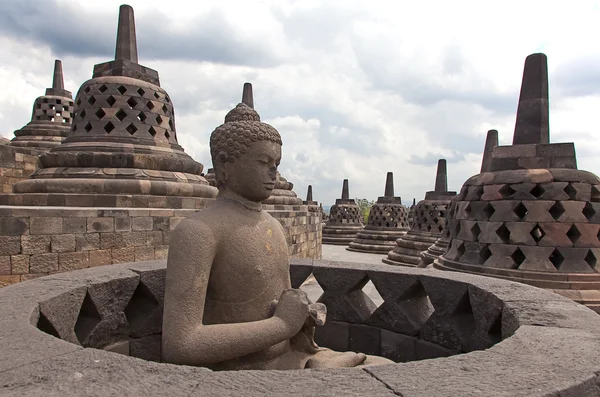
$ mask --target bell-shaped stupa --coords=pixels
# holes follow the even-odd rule
[[[64,89],[64,81],[63,77],[62,64],[60,60],[55,60],[52,87],[46,89],[45,95],[37,98],[34,103],[30,122],[20,129],[14,132],[15,136],[10,142],[10,146],[47,151],[59,145],[68,136],[73,119],[74,109],[74,103],[71,92]]]
[[[421,260],[418,266],[422,268],[431,266],[435,259],[446,252],[448,246],[450,241],[450,231],[457,220],[454,219],[454,214],[456,210],[456,205],[457,195],[452,200],[448,208],[448,213],[445,219],[446,223],[441,237],[425,251],[420,254]],[[490,171],[491,165],[491,159],[493,150],[498,144],[498,130],[489,130],[487,134],[481,168],[481,173]]]
[[[435,190],[427,192],[424,199],[417,204],[415,208],[413,222],[409,231],[402,237],[396,240],[396,247],[388,253],[388,257],[381,260],[385,263],[391,265],[416,266],[420,263],[420,253],[428,249],[442,234],[444,230],[446,213],[451,200],[457,193],[453,191],[448,191],[447,186],[447,167],[445,159],[440,159],[438,163],[435,186]]]
[[[408,212],[408,218],[409,226],[412,226],[413,218],[414,220],[414,213],[416,206],[416,199],[414,198],[411,206],[409,207]]]
[[[590,172],[577,170],[574,143],[549,143],[549,113],[547,59],[544,54],[534,54],[526,57],[512,145],[494,147],[489,171],[473,176],[465,182],[457,198],[457,204],[450,229],[450,244],[447,251],[433,263],[436,268],[466,272],[513,280],[552,290],[600,312],[600,275],[597,268],[600,255],[600,178]]]
[[[348,179],[343,179],[343,185],[341,199],[336,199],[335,205],[331,206],[328,219],[322,230],[322,238],[323,244],[338,245],[348,245],[355,239],[356,233],[364,228],[362,221],[362,215],[359,207],[354,199],[349,199],[349,188]]]
[[[355,239],[351,242],[347,250],[370,253],[381,254],[387,253],[395,247],[395,240],[406,234],[409,229],[408,214],[407,208],[401,204],[401,197],[394,196],[393,172],[387,172],[384,196],[379,197],[376,203],[371,207],[367,223],[364,229],[358,232]]]
[[[206,204],[205,199],[215,197],[217,192],[202,175],[203,165],[191,158],[177,142],[173,103],[165,90],[160,87],[158,72],[138,64],[138,59],[133,9],[127,5],[121,5],[119,13],[115,60],[94,66],[93,77],[81,86],[75,99],[75,110],[69,135],[62,143],[40,157],[41,168],[31,175],[30,179],[17,183],[14,187],[14,192],[22,196],[18,204],[29,205],[40,202],[36,195],[46,194],[77,195],[79,200],[70,200],[72,206],[105,206],[191,208],[203,208]]]

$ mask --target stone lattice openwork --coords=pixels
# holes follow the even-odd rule
[[[393,173],[388,171],[387,175],[384,196],[378,198],[377,202],[371,207],[367,224],[363,230],[358,232],[355,239],[349,245],[348,250],[369,253],[381,253],[385,254],[394,248],[396,239],[402,237],[409,230],[408,213],[406,208],[401,204],[401,197],[394,197]]]
[[[421,252],[425,251],[441,237],[444,230],[446,214],[450,201],[457,192],[447,191],[447,175],[446,160],[440,159],[438,163],[435,186],[435,190],[427,192],[424,200],[420,201],[416,206],[414,210],[414,217],[409,231],[403,237],[396,239],[396,247],[388,253],[388,257],[381,260],[385,263],[392,265],[417,266],[421,260],[420,256]]]
[[[354,199],[349,199],[349,189],[348,180],[344,178],[341,199],[336,199],[336,203],[330,208],[329,216],[326,223],[323,227],[322,231],[324,244],[341,245],[348,245],[355,239],[356,233],[364,228],[362,221],[362,215],[359,208]]]
[[[451,238],[450,235],[450,231],[455,225],[454,215],[456,210],[456,201],[457,197],[452,199],[448,208],[448,213],[445,221],[446,225],[441,237],[425,251],[421,252],[420,256],[421,260],[418,265],[418,267],[426,267],[431,266],[435,259],[446,252]],[[482,161],[481,172],[488,172],[491,167],[491,161],[493,149],[498,145],[498,130],[489,130],[487,134]]]
[[[519,281],[557,292],[600,311],[600,277],[597,266],[600,253],[600,179],[593,173],[577,170],[574,143],[549,143],[547,57],[543,54],[533,54],[526,58],[513,141],[513,145],[494,147],[489,173],[483,172],[468,179],[459,194],[450,232],[450,247],[434,264],[436,268],[477,273]]]
[[[10,146],[28,148],[43,151],[47,151],[59,145],[68,136],[74,116],[74,103],[71,92],[64,89],[64,82],[63,77],[62,64],[60,60],[55,60],[52,87],[46,89],[45,95],[37,98],[34,103],[32,113],[31,121],[24,127],[14,132],[15,136],[10,143]]]
[[[4,359],[0,364],[0,387],[6,396],[30,396],[57,394],[67,397],[85,395],[320,395],[386,395],[451,396],[457,395],[514,396],[589,396],[599,380],[595,369],[600,358],[600,317],[590,310],[558,295],[522,284],[450,272],[441,273],[403,267],[382,267],[350,263],[293,259],[291,267],[292,285],[297,288],[312,273],[324,291],[318,300],[328,306],[327,321],[316,336],[319,343],[331,348],[383,355],[401,364],[362,368],[284,371],[214,371],[204,368],[160,363],[165,264],[161,261],[106,266],[49,276],[0,289],[0,329]],[[382,297],[383,303],[378,306],[361,290],[370,280]]]
[[[75,111],[69,136],[58,146],[40,157],[41,169],[33,173],[29,180],[17,183],[14,187],[14,192],[19,194],[19,199],[10,198],[6,204],[33,205],[39,195],[50,194],[76,194],[81,196],[80,206],[107,206],[107,196],[112,197],[115,204],[118,195],[135,195],[139,198],[132,205],[149,207],[150,196],[169,196],[168,208],[181,208],[182,197],[195,199],[195,208],[203,208],[206,198],[215,198],[216,192],[201,175],[203,166],[184,152],[177,140],[173,103],[166,91],[159,86],[158,72],[138,64],[133,8],[123,5],[120,9],[115,60],[94,66],[93,77],[80,87],[75,102]]]

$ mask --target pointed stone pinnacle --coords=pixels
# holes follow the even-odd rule
[[[309,202],[313,201],[312,189],[312,185],[309,185],[308,188],[306,201]]]
[[[52,89],[57,90],[64,90],[64,83],[62,66],[62,62],[59,60],[55,60],[54,70],[53,75]]]
[[[498,146],[498,130],[489,130],[487,134],[483,155],[482,163],[480,172],[491,172],[492,155],[494,147]]]
[[[349,200],[349,188],[348,179],[344,179],[343,182],[343,186],[341,199],[344,200]]]
[[[447,165],[445,159],[439,159],[438,162],[436,178],[434,192],[448,192],[447,183]]]
[[[243,87],[242,102],[253,109],[254,109],[253,92],[251,83],[246,82]]]
[[[417,199],[413,198],[413,201],[412,205],[415,206],[416,204],[416,200]]]
[[[548,81],[547,58],[545,54],[537,53],[528,56],[525,61],[521,88],[517,112],[516,121],[513,139],[513,145],[520,144],[545,144],[549,143],[549,112],[548,89]]]
[[[393,172],[388,172],[386,178],[386,182],[384,196],[387,197],[394,197],[394,187],[393,176]]]
[[[123,59],[134,63],[138,63],[138,58],[135,25],[134,12],[132,7],[128,5],[121,5],[119,9],[119,15],[117,33],[117,37],[115,55],[115,60]]]

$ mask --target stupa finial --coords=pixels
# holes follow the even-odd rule
[[[128,5],[121,5],[119,9],[119,15],[117,33],[117,37],[115,55],[115,60],[123,59],[134,63],[138,63],[138,58],[135,25],[134,12],[132,7]]]
[[[254,109],[253,93],[252,84],[248,82],[246,82],[243,87],[242,102],[251,108]]]
[[[435,187],[434,192],[448,192],[447,181],[447,166],[446,159],[439,159],[438,162],[436,178]]]
[[[308,188],[306,201],[308,202],[312,202],[313,200],[312,189],[312,185],[309,185]]]
[[[55,60],[53,77],[52,88],[52,89],[57,90],[64,90],[64,82],[63,75],[62,62],[59,60]]]
[[[349,188],[348,179],[344,179],[343,182],[343,186],[341,198],[343,200],[349,200]]]
[[[549,111],[548,88],[548,79],[547,58],[545,54],[541,53],[536,53],[528,56],[525,61],[515,127],[513,139],[513,145],[520,144],[545,144],[549,143]]]
[[[413,202],[412,205],[415,206],[416,204],[416,198],[413,198]]]
[[[498,130],[489,130],[487,134],[483,155],[482,163],[480,172],[491,172],[492,155],[494,147],[498,146]]]
[[[393,172],[388,172],[386,178],[386,182],[384,196],[387,197],[394,197],[394,187],[393,176]]]

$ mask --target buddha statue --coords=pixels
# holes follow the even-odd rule
[[[277,170],[281,157],[282,140],[277,130],[260,120],[258,113],[242,102],[226,115],[225,122],[214,131],[209,140],[218,193],[214,204],[183,220],[172,233],[167,263],[162,338],[162,361],[175,364],[201,366],[216,370],[274,370],[345,367],[394,363],[386,359],[353,352],[337,352],[317,346],[314,340],[314,328],[324,323],[327,308],[321,303],[311,303],[303,290],[291,288],[288,250],[282,226],[267,212],[262,210],[261,202],[270,196],[277,183]]]

